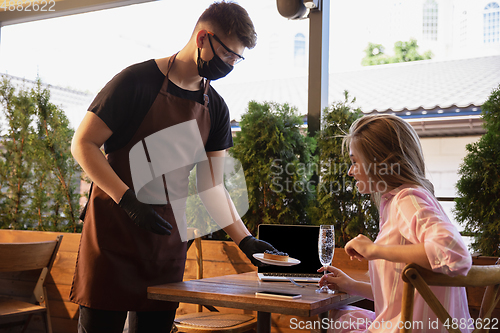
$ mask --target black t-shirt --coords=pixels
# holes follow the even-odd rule
[[[152,105],[162,86],[165,77],[153,59],[127,67],[116,75],[98,94],[88,109],[103,120],[113,133],[104,144],[104,148],[106,155],[125,146],[132,138]],[[231,133],[229,110],[223,98],[210,86],[208,93],[209,99],[209,109],[211,124],[209,135],[205,148],[206,151],[215,151],[222,150],[232,147],[233,143]],[[182,89],[169,81],[167,90],[170,94],[204,104],[203,89],[196,91],[190,91]]]

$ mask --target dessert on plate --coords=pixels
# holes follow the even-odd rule
[[[266,250],[263,257],[264,259],[282,261],[288,261],[289,257],[287,253],[282,252],[275,250],[277,251]]]

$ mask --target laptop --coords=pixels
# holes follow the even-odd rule
[[[319,226],[301,225],[290,225],[260,224],[258,227],[258,238],[267,242],[274,246],[278,251],[285,252],[292,258],[300,260],[300,264],[292,266],[281,266],[269,265],[262,267],[258,267],[258,276],[261,281],[284,281],[289,282],[289,277],[298,282],[318,282],[323,273],[317,273],[317,269],[322,267],[318,255],[318,246]]]

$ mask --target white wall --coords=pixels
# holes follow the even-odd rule
[[[436,196],[445,197],[453,197],[457,195],[455,184],[459,178],[458,173],[459,167],[467,153],[466,148],[467,144],[475,142],[479,140],[480,136],[467,136],[463,137],[452,137],[430,138],[421,138],[421,142],[427,169],[427,176],[434,184]]]
[[[435,195],[439,197],[453,197],[457,196],[457,192],[455,186],[459,178],[458,171],[467,153],[466,148],[466,144],[477,142],[481,136],[467,136],[463,137],[422,138],[421,142],[424,154],[425,161],[427,169],[427,178],[434,184],[435,190]],[[454,202],[440,202],[451,221],[456,224],[458,230],[462,231],[464,228],[455,221],[453,211],[455,205]],[[464,237],[466,244],[469,245],[471,241],[468,237]]]

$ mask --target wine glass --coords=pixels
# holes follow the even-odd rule
[[[319,260],[325,269],[324,274],[325,275],[327,274],[326,267],[331,264],[332,259],[333,259],[335,244],[334,229],[334,225],[321,225],[319,230],[318,247]],[[333,293],[335,292],[328,288],[326,284],[325,284],[315,291],[318,293]]]

